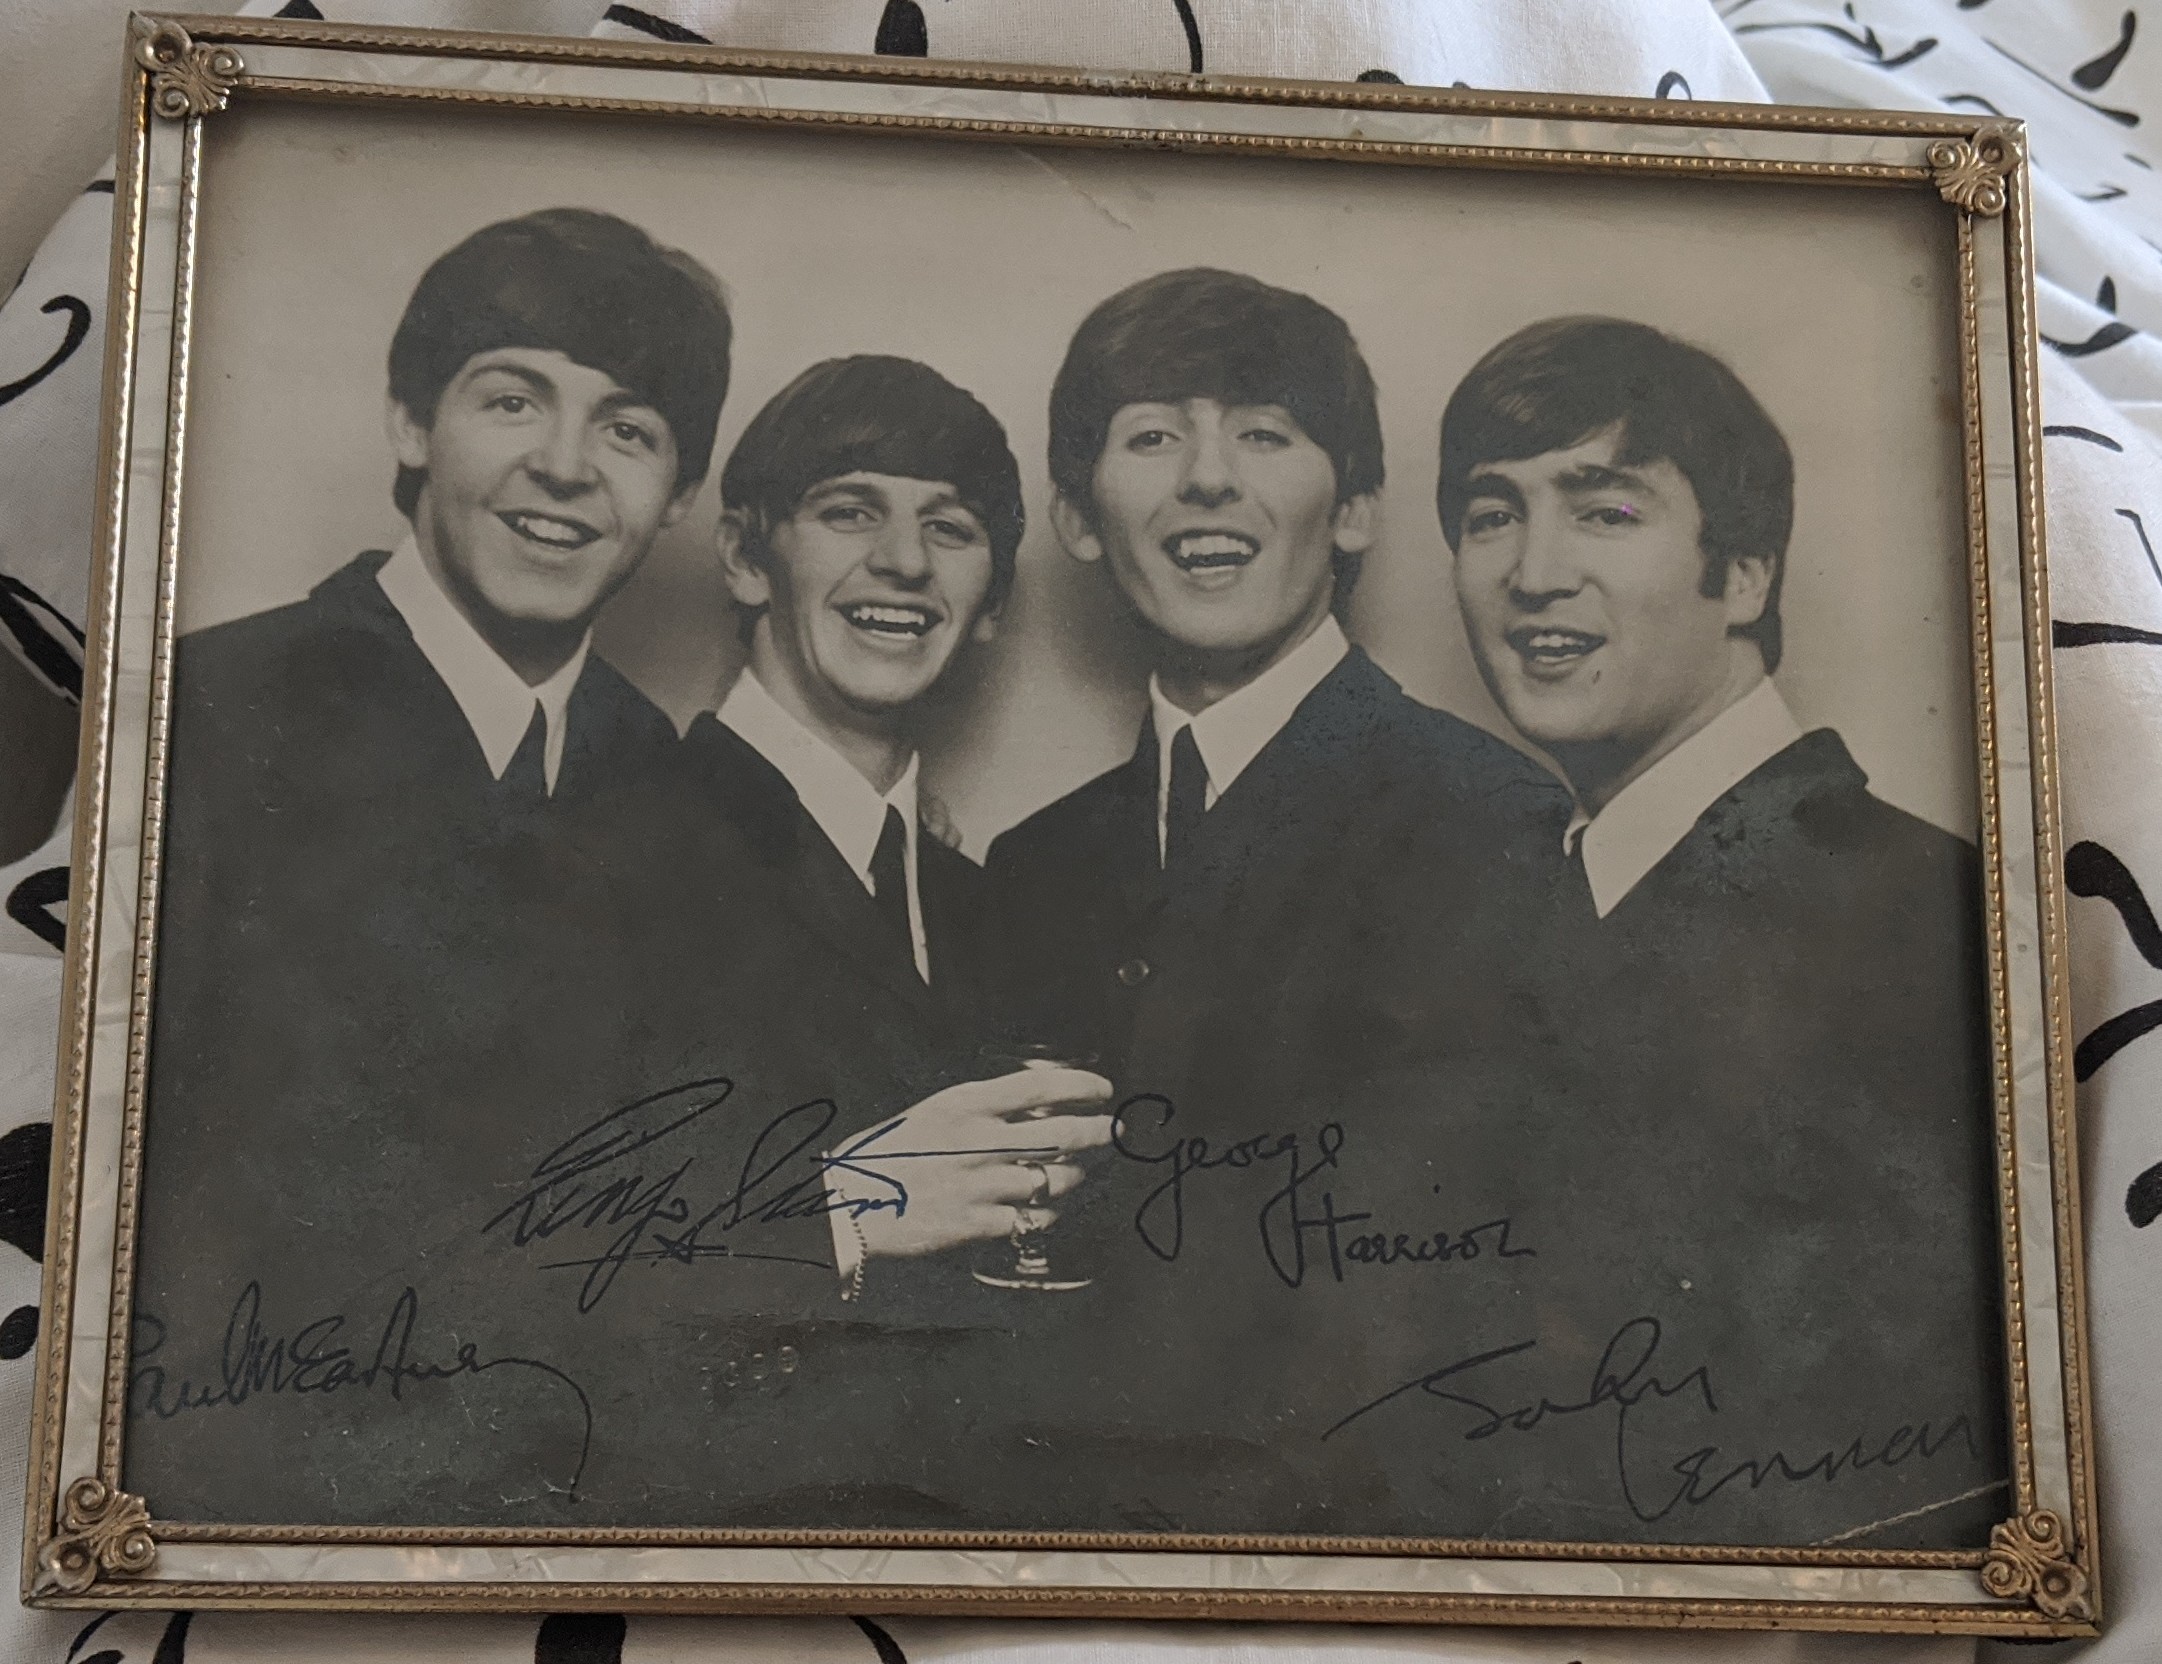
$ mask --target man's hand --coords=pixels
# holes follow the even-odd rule
[[[1033,1066],[999,1078],[961,1083],[928,1097],[882,1128],[847,1140],[829,1156],[829,1185],[837,1196],[852,1199],[867,1255],[913,1256],[933,1253],[970,1241],[1003,1239],[1014,1229],[1017,1211],[1043,1192],[1055,1199],[1071,1191],[1084,1176],[1070,1158],[1110,1142],[1109,1114],[1059,1113],[1107,1103],[1113,1090],[1109,1080],[1081,1069]],[[1030,1209],[1034,1224],[1048,1225],[1056,1211],[1039,1205]]]

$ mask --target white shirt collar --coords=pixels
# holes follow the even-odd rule
[[[537,702],[545,721],[544,776],[550,794],[555,788],[564,752],[568,703],[590,649],[590,630],[565,665],[539,686],[528,685],[485,640],[441,588],[423,560],[410,532],[376,576],[379,586],[406,623],[418,647],[456,699],[482,749],[492,775],[500,781],[530,726]]]
[[[1249,683],[1192,716],[1167,699],[1155,674],[1150,677],[1149,696],[1158,750],[1158,825],[1160,861],[1166,846],[1172,745],[1179,730],[1190,726],[1208,776],[1203,806],[1210,809],[1286,724],[1300,705],[1349,653],[1348,641],[1333,614],[1287,655]]]
[[[1595,817],[1586,817],[1580,807],[1565,836],[1572,846],[1581,835],[1583,863],[1598,915],[1603,918],[1686,836],[1706,810],[1748,775],[1799,739],[1803,732],[1769,677],[1622,789]]]
[[[717,712],[717,718],[781,772],[815,822],[869,893],[873,890],[871,867],[889,807],[900,811],[905,835],[904,861],[912,942],[918,974],[930,980],[918,880],[919,757],[913,755],[898,782],[883,796],[836,750],[777,702],[748,668],[738,678]]]

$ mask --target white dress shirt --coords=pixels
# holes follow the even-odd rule
[[[717,719],[754,748],[784,776],[807,811],[868,892],[873,892],[871,867],[889,806],[900,813],[905,835],[904,858],[909,926],[915,966],[920,977],[929,982],[929,963],[918,882],[918,758],[912,755],[898,783],[881,796],[854,766],[774,699],[748,668],[739,677],[717,712]]]
[[[376,576],[379,586],[406,623],[423,655],[452,693],[480,745],[494,779],[500,780],[530,727],[537,704],[545,721],[544,779],[551,796],[557,781],[565,746],[568,702],[590,651],[589,631],[565,665],[540,685],[529,685],[497,654],[442,589],[422,559],[414,537],[409,533]]]
[[[1210,809],[1285,725],[1305,698],[1331,673],[1349,652],[1348,641],[1333,614],[1286,656],[1243,687],[1215,702],[1199,714],[1190,714],[1169,701],[1154,674],[1149,682],[1149,696],[1158,749],[1157,823],[1160,864],[1167,850],[1172,746],[1180,729],[1191,727],[1207,776],[1203,810]]]
[[[1583,862],[1598,916],[1604,918],[1692,829],[1705,810],[1755,770],[1801,737],[1802,730],[1769,677],[1622,789],[1596,816],[1586,817],[1580,807],[1567,832],[1568,846],[1574,848],[1580,837]]]

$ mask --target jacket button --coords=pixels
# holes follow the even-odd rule
[[[1152,969],[1146,960],[1136,957],[1123,962],[1118,968],[1116,974],[1122,984],[1130,988],[1138,988],[1148,982],[1152,975]]]

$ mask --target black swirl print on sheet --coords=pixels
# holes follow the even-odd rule
[[[2052,645],[2060,649],[2118,644],[2162,646],[2162,631],[2114,621],[2081,621],[2056,619],[2052,621]],[[2112,512],[2125,523],[2156,586],[2158,602],[2162,602],[2162,558],[2158,556],[2142,515],[2136,510],[2119,507]],[[2122,455],[2125,446],[2116,437],[2083,426],[2063,424],[2044,426],[2044,438],[2073,440]],[[2114,300],[2113,286],[2105,281],[2102,298]]]
[[[872,49],[877,55],[922,57],[934,55],[926,9],[918,0],[886,0],[875,30]],[[1205,49],[1199,22],[1191,0],[1168,0],[1174,8],[1186,46],[1188,72],[1201,74],[1205,66]],[[608,22],[632,22],[618,14],[630,8],[612,5],[607,15]],[[1369,72],[1358,79],[1399,79],[1386,72]]]
[[[0,631],[6,632],[0,650],[10,650],[62,698],[80,702],[84,633],[79,624],[14,573],[0,571]],[[37,409],[37,393],[83,352],[92,335],[95,317],[92,305],[74,292],[51,293],[36,306],[35,316],[52,322],[25,332],[35,357],[24,363],[9,353],[10,362],[0,365],[0,408]],[[86,192],[112,191],[111,179],[93,180]],[[6,300],[14,308],[24,278]],[[29,306],[26,296],[18,304]]]
[[[1805,31],[1832,38],[1866,61],[1882,69],[1898,69],[1922,59],[1939,47],[1938,38],[1928,35],[1903,43],[1887,44],[1872,27],[1860,24],[1854,17],[1854,6],[1845,7],[1846,23],[1811,20],[1729,23],[1736,37],[1792,31]]]
[[[9,573],[0,572],[0,628],[7,632],[19,656],[55,690],[74,702],[80,702],[82,683],[81,656],[85,646],[85,634],[78,625],[29,586]]]
[[[2105,900],[2115,909],[2136,951],[2150,966],[2162,970],[2162,931],[2140,884],[2117,855],[2099,842],[2083,841],[2072,846],[2066,856],[2066,884],[2072,895]],[[2075,1077],[2082,1082],[2090,1078],[2117,1053],[2162,1024],[2162,998],[2141,1004],[2107,1019],[2079,1041],[2075,1051]]]
[[[880,55],[909,56],[925,56],[929,54],[928,24],[921,6],[914,0],[887,0],[874,37],[873,51]]]
[[[2067,358],[2083,358],[2105,351],[2131,338],[2138,333],[2133,327],[2114,317],[2084,340],[2075,342],[2042,337],[2046,345]],[[2117,308],[2116,286],[2112,278],[2105,277],[2098,290],[2095,303],[2100,310],[2113,315]]]
[[[0,1239],[41,1265],[45,1236],[52,1130],[49,1122],[36,1122],[16,1127],[0,1137]],[[36,1343],[40,1317],[36,1305],[23,1305],[8,1312],[0,1321],[0,1361],[24,1358]]]
[[[2065,880],[2072,895],[2105,900],[2114,908],[2135,950],[2149,966],[2162,970],[2162,928],[2140,883],[2119,857],[2101,843],[2083,840],[2067,851]],[[2162,1027],[2162,999],[2154,999],[2115,1014],[2078,1041],[2073,1065],[2076,1079],[2085,1082],[2129,1046]],[[2162,1216],[2162,1162],[2143,1171],[2128,1188],[2124,1204],[2128,1219],[2135,1229],[2143,1229]]]
[[[659,40],[679,44],[711,44],[710,38],[699,32],[640,8],[620,3],[610,5],[604,14],[604,21],[630,28]]]
[[[149,1652],[124,1650],[128,1636],[112,1634],[111,1627],[120,1616],[118,1612],[105,1612],[91,1619],[76,1635],[65,1656],[64,1664],[186,1664],[188,1638],[194,1614],[185,1611],[165,1617]]]
[[[68,320],[61,340],[46,359],[25,375],[0,385],[0,405],[6,405],[28,393],[65,364],[81,347],[90,330],[92,313],[88,304],[73,295],[59,294],[46,301],[39,309],[44,314],[65,314]]]
[[[534,1664],[622,1664],[628,1621],[618,1614],[556,1614],[543,1619],[536,1634]]]
[[[66,934],[65,907],[69,892],[69,868],[62,866],[41,869],[28,874],[16,883],[4,900],[7,916],[30,931],[56,950],[64,951]]]

